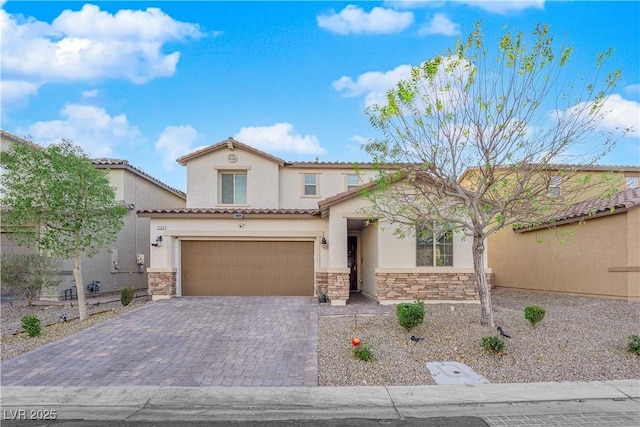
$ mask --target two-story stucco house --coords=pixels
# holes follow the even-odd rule
[[[154,209],[162,207],[184,207],[186,203],[186,195],[181,191],[167,185],[124,160],[114,159],[93,159],[94,166],[99,169],[107,170],[110,182],[116,191],[116,197],[132,210],[123,220],[124,224],[115,241],[90,258],[84,257],[82,267],[85,290],[90,283],[94,284],[99,282],[99,286],[91,286],[92,291],[88,291],[87,295],[101,295],[112,292],[119,292],[123,287],[131,286],[137,289],[146,289],[148,280],[146,270],[150,262],[149,219],[140,217],[135,214],[136,209]],[[72,276],[73,260],[63,260],[61,265],[63,280],[57,289],[53,289],[40,296],[41,299],[61,299],[77,296],[76,285]],[[20,143],[31,143],[25,139],[1,129],[0,136],[3,151],[10,149],[11,144]],[[0,233],[0,240],[3,253],[28,251],[28,249],[20,247],[5,233]]]
[[[442,233],[434,238],[399,238],[393,235],[392,228],[379,221],[369,222],[362,211],[369,203],[359,190],[377,175],[371,164],[360,164],[357,174],[352,163],[288,162],[231,138],[179,158],[178,162],[187,168],[187,201],[186,208],[140,209],[137,216],[150,219],[152,249],[149,276],[149,292],[155,300],[177,296],[237,295],[312,296],[327,295],[333,305],[347,304],[351,292],[361,292],[383,303],[393,304],[418,298],[428,300],[476,301],[478,297],[471,259],[470,240],[454,233]]]

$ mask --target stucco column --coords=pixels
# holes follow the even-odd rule
[[[327,271],[327,277],[328,295],[331,305],[345,305],[349,297],[349,270],[347,266],[347,219],[332,211],[329,218],[329,235],[328,239],[329,261],[329,267]]]
[[[329,269],[342,268],[347,268],[347,219],[337,215],[331,215],[329,223]]]

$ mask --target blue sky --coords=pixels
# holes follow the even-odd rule
[[[639,165],[640,157],[640,2],[502,1],[261,2],[171,1],[99,2],[32,2],[0,0],[2,79],[2,128],[44,144],[68,137],[92,156],[121,158],[170,185],[186,190],[186,170],[174,160],[196,149],[219,142],[230,136],[289,161],[369,161],[359,144],[376,135],[363,109],[378,99],[413,66],[442,53],[471,32],[476,21],[482,20],[487,42],[496,41],[506,24],[515,31],[531,32],[537,22],[548,23],[557,41],[576,46],[568,78],[591,72],[597,51],[613,47],[616,51],[611,66],[623,69],[623,76],[609,102],[612,112],[607,120],[636,128],[600,163]]]

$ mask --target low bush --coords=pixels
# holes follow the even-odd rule
[[[354,347],[353,351],[356,357],[361,360],[364,361],[370,361],[373,357],[370,345],[367,343],[362,343],[355,347]]]
[[[535,327],[537,323],[541,321],[545,317],[546,311],[541,307],[534,305],[525,307],[524,311],[524,315],[527,320]]]
[[[125,306],[129,305],[135,296],[135,289],[132,287],[126,287],[121,290],[121,303],[124,307]]]
[[[424,304],[420,301],[413,303],[401,303],[397,305],[397,315],[398,321],[401,326],[408,331],[419,325],[423,323],[425,315]]]
[[[627,336],[628,341],[628,345],[627,347],[629,351],[639,356],[640,356],[640,336],[636,335],[629,335],[631,336]]]
[[[494,335],[495,336],[489,336],[481,338],[480,343],[485,350],[486,351],[490,351],[496,353],[501,353],[504,349],[505,345],[503,341],[499,337]]]
[[[30,314],[31,315],[26,315],[22,317],[22,327],[30,337],[36,337],[40,335],[42,331],[40,319],[36,315]]]

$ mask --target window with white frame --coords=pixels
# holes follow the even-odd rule
[[[417,227],[416,232],[416,265],[430,267],[453,266],[453,233],[451,229],[446,227],[431,226],[429,227]]]
[[[562,178],[559,176],[552,176],[550,181],[549,188],[549,196],[552,197],[559,197],[561,194],[561,186]]]
[[[347,190],[350,190],[359,186],[360,184],[359,178],[357,174],[347,174],[346,177],[346,184]]]
[[[627,189],[631,189],[638,188],[638,181],[639,181],[638,177],[626,177],[626,187]]]
[[[247,176],[246,172],[225,172],[220,174],[221,182],[221,204],[247,204]]]
[[[308,196],[318,196],[318,181],[317,174],[303,174],[303,195]]]

